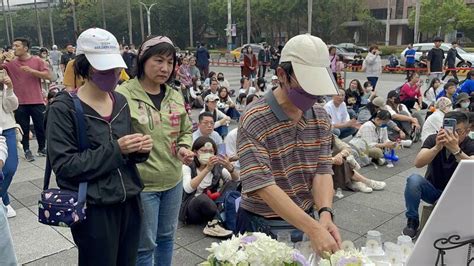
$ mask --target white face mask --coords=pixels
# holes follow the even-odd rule
[[[470,102],[463,102],[459,105],[463,108],[468,108],[470,104]]]
[[[203,165],[206,165],[211,157],[214,155],[210,153],[201,153],[203,154],[199,154],[198,158],[199,162]]]
[[[373,87],[371,86],[367,87],[366,90],[370,92],[371,91],[373,91]]]

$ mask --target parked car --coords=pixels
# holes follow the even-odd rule
[[[456,66],[459,67],[471,67],[474,62],[474,54],[466,52],[466,51],[459,47],[457,47],[458,54],[466,61],[464,62],[460,61],[457,57],[456,60]],[[416,62],[419,63],[419,59],[422,55],[423,53],[427,53],[434,47],[434,43],[419,43],[417,44],[413,44],[413,48],[416,50],[415,59]],[[440,48],[444,51],[446,57],[448,51],[451,47],[451,44],[447,43],[442,43]],[[407,51],[407,47],[401,52],[400,56],[403,66],[405,63],[405,52]]]
[[[263,45],[259,44],[255,44],[251,43],[253,44],[245,44],[241,47],[239,47],[235,49],[230,52],[236,62],[238,61],[241,56],[242,51],[243,53],[243,48],[247,47],[249,45],[251,46],[254,54],[258,54],[260,50],[264,49],[263,48]]]
[[[40,46],[33,46],[29,49],[29,53],[32,55],[34,55],[38,56],[39,54],[39,52],[41,48]]]
[[[358,52],[363,53],[369,52],[367,51],[369,50],[365,47],[360,46],[356,45],[353,43],[339,43],[341,44],[337,44],[336,46],[344,49],[349,52],[358,53]]]
[[[339,47],[336,46],[336,54],[344,56],[343,57],[343,62],[347,64],[350,63],[351,63],[354,61],[354,57],[358,54],[357,53],[351,52],[349,52],[343,48]]]

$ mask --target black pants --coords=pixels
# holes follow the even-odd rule
[[[415,72],[415,70],[406,70],[406,75],[407,81],[411,73]],[[406,63],[406,66],[404,67],[409,68],[415,68],[415,67],[414,63]]]
[[[442,78],[443,81],[449,74],[451,71],[452,76],[457,80],[458,80],[457,71],[455,70],[446,70],[446,71],[443,77]],[[454,68],[456,67],[454,66],[450,67],[448,66],[449,69]]]
[[[410,110],[414,108],[415,103],[418,103],[418,100],[414,98],[410,99],[407,99],[401,102],[402,103],[409,109],[407,110]],[[427,109],[428,106],[427,105],[425,102],[422,102],[422,106],[420,106],[422,110]]]
[[[135,265],[136,261],[140,232],[140,226],[142,218],[142,210],[139,196],[137,196],[119,204],[101,206],[91,205],[87,205],[87,219],[81,223],[72,227],[71,230],[75,244],[77,245],[79,253],[79,265],[96,265],[100,266],[131,265]]]
[[[263,64],[259,66],[258,73],[258,77],[261,78],[265,78],[265,74],[267,69],[267,65]]]
[[[215,218],[218,213],[218,209],[216,203],[205,194],[201,194],[191,199],[187,207],[186,214],[187,219],[185,222],[188,224],[199,224],[204,223],[210,221]]]
[[[38,142],[38,146],[39,150],[45,149],[45,139],[44,122],[44,118],[45,104],[32,104],[30,105],[19,105],[18,109],[15,112],[15,120],[20,126],[24,134],[21,142],[23,146],[24,151],[29,150],[29,142],[30,120],[30,116],[33,121],[34,128],[36,136]]]

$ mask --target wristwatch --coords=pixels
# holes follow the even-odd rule
[[[321,217],[321,213],[327,211],[325,212],[329,212],[331,216],[331,218],[334,222],[334,213],[332,209],[328,207],[323,207],[319,209],[318,212],[319,217]]]

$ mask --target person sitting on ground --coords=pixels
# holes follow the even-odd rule
[[[266,89],[266,82],[264,78],[261,77],[257,79],[257,93],[261,95],[264,94],[264,93]]]
[[[229,181],[238,181],[239,177],[236,172],[234,167],[226,155],[217,155],[217,146],[212,139],[205,137],[200,137],[193,143],[192,150],[195,153],[194,160],[190,165],[183,165],[183,183],[184,195],[179,217],[182,222],[189,224],[199,224],[207,222],[207,226],[202,230],[205,235],[217,237],[227,237],[232,235],[232,231],[225,229],[222,224],[219,218],[219,210],[216,201],[226,191],[237,187],[235,183]],[[219,184],[224,181],[222,186]]]
[[[218,97],[219,82],[218,82],[217,78],[211,78],[210,82],[210,86],[208,87],[207,88],[204,84],[205,89],[202,94],[203,99],[207,98],[205,97],[211,94],[216,96]]]
[[[211,81],[214,79],[218,80],[217,79],[217,73],[213,72],[215,71],[210,71],[208,75],[204,81],[203,87],[204,86],[207,90],[211,85]]]
[[[423,102],[429,107],[433,106],[435,104],[436,100],[436,95],[437,95],[441,92],[442,88],[441,86],[440,88],[440,79],[436,78],[433,78],[430,83],[429,86],[429,88],[424,92],[423,96]]]
[[[353,79],[350,83],[348,89],[344,92],[346,92],[345,101],[348,111],[351,117],[356,117],[360,107],[361,107],[362,96],[364,95],[364,91],[361,84],[359,80],[355,79]]]
[[[471,102],[471,96],[470,96],[466,93],[462,92],[458,94],[456,98],[456,102],[454,105],[454,110],[456,111],[469,112],[469,110]]]
[[[218,104],[217,106],[220,111],[224,113],[228,116],[237,121],[240,117],[240,113],[237,111],[235,103],[232,100],[226,87],[221,87],[218,92],[219,100],[218,99]]]
[[[426,103],[424,103],[421,94],[421,89],[422,83],[419,74],[415,72],[411,72],[406,83],[401,87],[400,94],[400,99],[403,104],[407,106],[408,110],[415,109],[419,110],[422,109],[426,109],[427,107]],[[416,104],[418,105],[416,108]]]
[[[385,108],[390,112],[392,119],[397,125],[397,126],[403,130],[406,135],[410,137],[414,143],[418,141],[421,135],[421,127],[423,119],[419,114],[420,113],[414,111],[413,116],[405,105],[401,103],[398,93],[394,89],[388,93],[387,100]],[[416,115],[418,117],[413,117]]]
[[[221,72],[220,71],[217,75],[217,79],[219,83],[219,87],[221,88],[224,87],[228,89],[230,95],[233,95],[234,90],[231,90],[230,88],[230,84],[228,80],[226,79],[225,78],[223,73]]]
[[[362,125],[354,138],[350,140],[350,143],[366,153],[369,157],[379,165],[385,165],[384,153],[384,149],[392,149],[396,147],[396,142],[391,141],[388,139],[388,135],[387,130],[383,130],[386,126],[391,117],[390,113],[385,110],[381,110],[377,112],[376,117]]]
[[[386,105],[386,101],[382,97],[378,96],[365,106],[366,107],[361,108],[358,118],[358,121],[362,124],[374,118],[379,110],[387,110]],[[399,128],[397,124],[391,119],[387,124],[389,140],[394,141],[401,140],[402,147],[409,147],[412,145],[412,141],[407,139],[407,135],[403,131],[403,130]]]
[[[348,137],[355,134],[360,125],[355,118],[353,119],[350,118],[346,105],[344,101],[345,96],[345,92],[343,89],[339,89],[339,94],[332,97],[332,100],[325,104],[324,107],[326,111],[330,116],[332,125],[332,132],[341,139]]]
[[[217,102],[219,101],[219,97],[213,94],[210,94],[205,97],[205,106],[201,113],[208,112],[210,112],[213,116],[215,124],[214,125],[214,130],[223,138],[227,135],[228,131],[228,126],[231,120],[232,119],[217,108]]]
[[[361,98],[361,106],[365,106],[370,102],[376,97],[377,97],[376,92],[374,91],[372,86],[370,82],[369,81],[365,81],[363,85],[363,91],[364,93]]]
[[[447,113],[453,110],[451,100],[445,97],[441,97],[436,101],[435,106],[435,111],[428,117],[423,125],[421,136],[421,140],[423,144],[427,137],[433,134],[437,134],[443,125],[443,120],[446,113]]]
[[[421,200],[430,204],[435,204],[442,194],[445,188],[461,160],[474,160],[474,141],[467,136],[470,130],[469,118],[466,113],[453,111],[446,114],[444,118],[451,118],[457,120],[454,132],[441,128],[437,134],[430,135],[425,141],[420,151],[415,159],[415,165],[418,169],[429,165],[424,176],[413,174],[407,178],[405,190],[405,198],[407,225],[403,230],[403,234],[415,238],[418,232],[419,222],[419,205]]]
[[[214,123],[215,125],[213,113],[208,112],[204,112],[199,115],[199,119],[198,128],[194,133],[193,131],[193,143],[198,138],[202,136],[208,137],[212,139],[216,144],[217,145],[219,145],[223,143],[222,137],[215,131],[214,130]]]
[[[266,91],[272,90],[272,91],[278,87],[279,81],[277,76],[275,75],[274,74],[271,78],[271,82],[267,85],[267,87]]]
[[[352,154],[350,146],[335,136],[333,134],[332,150],[333,178],[334,188],[350,189],[354,191],[358,191],[366,193],[370,193],[374,190],[382,190],[386,186],[386,182],[377,181],[369,179],[356,171],[360,167]]]
[[[201,81],[197,79],[193,86],[189,89],[191,101],[191,106],[197,108],[203,108],[204,106],[204,100],[202,96],[203,92],[203,88],[201,85]]]
[[[456,94],[457,88],[455,83],[453,82],[447,82],[444,86],[442,91],[436,96],[436,99],[438,99],[441,97],[445,97],[449,98],[454,104],[456,101]]]

